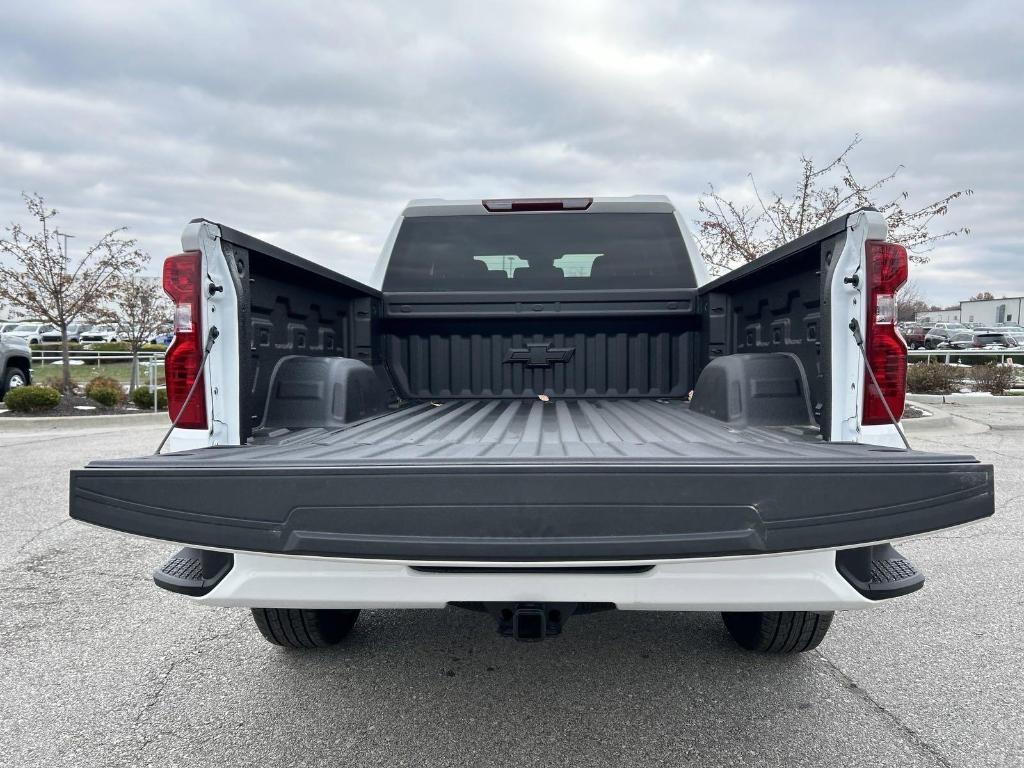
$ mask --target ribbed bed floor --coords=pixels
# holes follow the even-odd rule
[[[576,458],[674,460],[814,458],[819,461],[830,453],[848,458],[851,451],[863,456],[868,446],[823,443],[810,427],[774,428],[735,428],[710,417],[691,412],[683,400],[599,400],[485,400],[421,403],[341,429],[306,429],[264,441],[258,451],[260,463],[304,463],[326,461],[466,459],[470,460]],[[206,455],[204,460],[217,462],[219,457]]]

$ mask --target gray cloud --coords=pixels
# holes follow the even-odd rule
[[[0,53],[0,221],[21,217],[19,191],[37,189],[63,210],[64,228],[83,237],[124,222],[155,257],[174,251],[184,222],[199,215],[227,223],[364,278],[396,214],[410,197],[667,193],[691,216],[706,184],[745,195],[745,173],[753,170],[763,187],[789,187],[801,151],[825,157],[860,132],[865,138],[854,165],[865,178],[905,165],[896,186],[922,202],[957,188],[972,187],[976,193],[947,216],[948,227],[970,226],[972,236],[945,243],[914,276],[925,295],[944,304],[978,291],[1024,294],[1020,133],[1024,28],[1012,3],[850,5],[717,3],[698,9],[678,3],[247,3],[234,6],[182,1],[172,3],[18,4],[5,10]]]

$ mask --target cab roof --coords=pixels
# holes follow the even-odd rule
[[[511,213],[529,213],[562,211],[572,213],[675,213],[675,207],[665,195],[635,195],[624,197],[563,197],[541,198],[494,198],[471,200],[418,199],[409,202],[403,212],[403,217],[414,217],[460,215],[507,215]]]

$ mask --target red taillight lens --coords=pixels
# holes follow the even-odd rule
[[[866,356],[876,377],[884,399],[895,418],[900,419],[903,413],[906,387],[907,349],[895,326],[896,313],[895,294],[908,278],[908,262],[906,249],[899,245],[880,241],[867,241],[866,246],[867,310],[865,337]],[[865,372],[863,414],[862,423],[866,425],[888,424],[890,420],[885,407],[867,372]]]
[[[177,419],[178,428],[207,429],[207,420],[204,385],[201,379],[201,365],[203,354],[201,311],[202,260],[200,251],[191,251],[169,257],[165,260],[163,270],[163,288],[174,303],[174,338],[165,356],[165,372],[169,415],[172,420]],[[198,376],[200,383],[184,411],[182,409],[189,392]]]

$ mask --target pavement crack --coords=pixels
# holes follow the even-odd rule
[[[971,534],[959,534],[937,535],[931,535],[927,536],[927,540],[969,540],[985,538],[990,538],[994,536],[998,536],[1004,538],[1009,535],[1003,531],[984,531]]]
[[[27,426],[24,432],[16,433],[9,435],[0,433],[0,451],[9,448],[21,451],[27,446],[34,446],[75,437],[77,435],[65,432],[27,440],[18,438],[33,428]],[[118,433],[118,429],[102,429],[98,427],[90,427],[84,436],[104,436]]]
[[[150,720],[149,716],[154,707],[158,704],[172,677],[177,670],[199,659],[206,653],[214,649],[219,642],[234,636],[247,621],[242,621],[227,630],[199,639],[188,652],[172,659],[163,672],[156,680],[155,688],[145,701],[132,720],[134,730],[142,728]],[[150,734],[142,734],[137,751],[137,757],[141,757],[142,753],[162,735],[158,731]],[[134,760],[135,764],[140,764],[140,760]]]
[[[832,675],[848,690],[862,698],[875,711],[893,724],[897,729],[907,740],[921,751],[932,758],[944,768],[954,768],[951,762],[933,745],[927,741],[913,728],[902,720],[897,714],[893,713],[857,683],[831,659],[819,649],[814,651],[824,663]]]
[[[14,553],[15,558],[20,555],[32,544],[44,535],[72,521],[70,516],[50,526],[40,529],[33,535],[19,546]],[[10,565],[15,565],[15,562]]]

